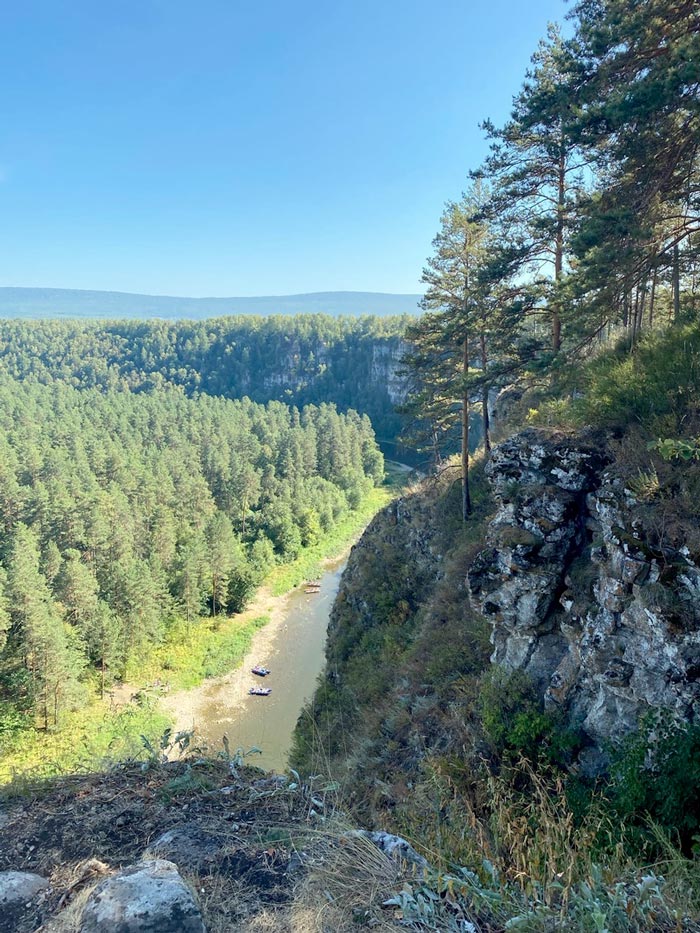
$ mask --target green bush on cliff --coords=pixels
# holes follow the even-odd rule
[[[610,779],[606,792],[614,811],[624,823],[634,830],[635,837],[642,843],[648,842],[650,820],[673,838],[678,839],[685,851],[700,850],[700,725],[696,723],[680,723],[657,713],[648,715],[642,722],[638,731],[629,736],[611,752]]]
[[[562,765],[570,761],[574,752],[580,745],[580,739],[575,732],[565,727],[555,715],[544,711],[536,685],[523,671],[510,673],[501,668],[494,667],[485,674],[480,684],[479,709],[481,724],[495,760],[511,761],[524,758],[534,763]]]
[[[529,421],[554,427],[575,427],[592,425],[625,430],[630,424],[638,425],[650,438],[688,436],[697,425],[700,411],[700,324],[693,323],[646,334],[631,352],[628,340],[623,340],[582,365],[569,367],[554,379],[549,395],[538,399],[526,397],[531,405]]]

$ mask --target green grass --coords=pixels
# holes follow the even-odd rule
[[[189,689],[201,683],[204,679],[221,675],[239,666],[250,647],[255,632],[269,622],[269,616],[263,615],[247,618],[237,615],[229,617],[221,616],[213,618],[203,617],[196,620],[188,626],[184,620],[178,620],[170,629],[166,642],[154,650],[146,661],[129,671],[128,681],[138,683],[160,681],[169,684],[171,689],[180,690]]]
[[[147,758],[142,739],[143,735],[157,748],[159,739],[170,723],[168,717],[157,709],[155,703],[147,701],[143,703],[131,703],[119,709],[107,709],[103,703],[95,702],[83,709],[64,714],[61,730],[54,732],[45,732],[35,729],[26,729],[13,734],[9,747],[0,760],[0,785],[12,783],[16,785],[71,772],[98,770],[110,762],[132,758]]]
[[[555,382],[550,392],[528,413],[530,423],[568,429],[591,425],[599,427],[624,430],[630,425],[635,425],[651,437],[685,437],[696,433],[698,413],[700,409],[700,325],[694,324],[673,327],[646,335],[633,350],[625,340],[607,349],[582,365],[569,367],[565,378]]]

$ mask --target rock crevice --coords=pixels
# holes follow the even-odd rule
[[[485,548],[474,559],[467,575],[470,601],[492,625],[493,662],[509,670],[525,670],[542,689],[546,707],[562,709],[570,723],[582,731],[598,750],[636,727],[642,714],[651,709],[667,710],[676,717],[691,721],[700,716],[700,569],[687,548],[655,551],[646,540],[636,515],[638,502],[616,473],[613,459],[600,438],[592,434],[573,436],[526,430],[496,448],[486,470],[499,509],[489,526]]]

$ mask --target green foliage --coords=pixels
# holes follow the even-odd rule
[[[684,432],[700,407],[700,328],[694,324],[647,337],[631,353],[623,346],[596,359],[584,371],[583,395],[571,405],[578,421],[613,426],[637,422],[653,434],[667,431]]]
[[[161,735],[156,745],[147,735],[140,735],[143,747],[148,756],[144,766],[162,764],[167,762],[171,754],[176,750],[179,754],[183,754],[189,747],[193,732],[183,731],[173,734],[172,728],[168,727]]]
[[[396,908],[402,923],[421,930],[451,933],[477,929],[471,918],[477,918],[491,928],[530,933],[553,930],[574,930],[578,933],[627,933],[632,930],[652,933],[660,929],[657,922],[674,923],[675,911],[667,895],[665,880],[652,871],[613,882],[601,865],[592,865],[588,877],[568,886],[554,879],[542,886],[534,885],[525,893],[514,883],[504,882],[487,858],[474,868],[456,867],[447,872],[432,873],[421,881],[410,881],[382,902],[382,906]]]
[[[657,451],[664,460],[679,460],[683,461],[700,460],[700,438],[696,438],[687,441],[683,440],[666,438],[649,443],[648,449]]]
[[[638,835],[643,840],[650,841],[649,818],[671,836],[678,838],[686,851],[700,844],[700,725],[674,721],[671,717],[658,714],[648,714],[637,732],[626,738],[620,746],[611,750],[610,781],[607,792],[614,810],[627,825],[636,826]]]
[[[570,367],[553,377],[551,390],[538,399],[536,408],[531,408],[528,420],[532,423],[567,429],[592,425],[623,431],[635,425],[645,436],[645,443],[669,457],[692,459],[700,409],[700,327],[697,322],[646,335],[631,349],[628,340],[623,340],[599,353],[586,363]],[[675,441],[661,441],[657,439],[676,435]]]
[[[201,638],[201,652],[194,635],[204,613],[214,618],[243,609],[257,586],[274,565],[296,558],[305,539],[319,549],[359,517],[352,510],[382,478],[382,463],[369,420],[354,413],[339,414],[333,405],[309,406],[299,411],[273,401],[268,405],[206,397],[188,399],[181,391],[167,387],[143,393],[75,389],[58,381],[47,387],[28,380],[19,382],[0,374],[0,663],[0,702],[11,703],[45,730],[60,727],[67,713],[87,702],[95,686],[103,695],[114,681],[156,665],[160,650],[172,672],[195,678],[221,672],[237,660],[248,643],[252,625]],[[188,644],[189,660],[183,664],[179,645]]]
[[[107,710],[99,704],[64,713],[64,728],[58,731],[47,732],[35,729],[27,719],[8,731],[2,731],[9,719],[0,706],[0,785],[29,776],[33,780],[81,770],[98,770],[110,763],[129,758],[139,759],[145,756],[142,735],[156,748],[169,723],[167,717],[156,709],[153,702],[145,697],[141,702],[129,704],[121,708]],[[10,706],[8,715],[17,717]]]
[[[516,761],[523,757],[534,763],[563,765],[570,760],[580,741],[574,732],[564,727],[553,715],[543,711],[541,699],[534,683],[525,673],[518,671],[509,673],[496,666],[484,676],[481,682],[479,694],[480,720],[485,734],[497,759]]]
[[[401,419],[396,413],[387,389],[392,353],[398,358],[400,343],[410,317],[383,317],[335,318],[320,313],[295,316],[235,316],[199,321],[0,321],[0,373],[45,384],[57,383],[104,391],[151,392],[178,385],[190,397],[200,394],[236,399],[244,396],[263,404],[273,400],[298,407],[333,400],[342,411],[354,409],[368,414],[380,438],[393,444],[401,428]]]

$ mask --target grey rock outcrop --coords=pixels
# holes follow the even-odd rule
[[[548,435],[528,429],[496,448],[486,470],[499,508],[488,530],[487,546],[471,564],[467,579],[472,603],[492,624],[493,662],[510,670],[523,669],[542,687],[546,705],[562,709],[572,724],[583,729],[594,749],[631,731],[648,709],[662,709],[690,722],[700,716],[700,569],[686,548],[653,548],[646,539],[636,515],[637,501],[615,472],[603,444],[593,436]]]
[[[87,901],[82,917],[80,933],[103,933],[108,930],[112,933],[206,933],[200,912],[191,893],[180,876],[176,865],[169,861],[157,859],[144,861],[124,869],[97,885]]]
[[[46,879],[34,873],[19,871],[2,871],[0,875],[0,910],[12,908],[30,901],[40,892],[46,889],[49,883]]]
[[[0,872],[0,931],[11,931],[16,929],[20,919],[32,911],[37,902],[49,887],[49,882],[44,878],[34,873],[21,871],[8,870]]]

